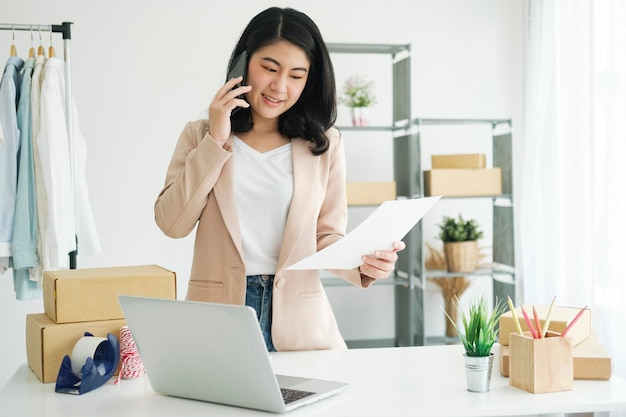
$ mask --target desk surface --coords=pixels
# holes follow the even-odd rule
[[[595,411],[626,410],[626,381],[615,377],[608,381],[574,381],[573,391],[542,394],[532,394],[509,385],[508,378],[501,377],[497,358],[494,363],[490,392],[486,393],[467,392],[462,347],[458,345],[444,346],[368,349],[355,349],[344,351],[287,352],[273,354],[273,366],[276,373],[347,381],[353,383],[350,390],[293,411],[288,416],[387,416],[494,416],[565,413],[581,413]],[[147,376],[114,384],[112,380],[100,388],[80,396],[54,393],[54,384],[42,384],[24,364],[0,391],[0,409],[3,415],[15,417],[27,416],[66,417],[90,415],[94,417],[107,416],[201,416],[216,415],[225,416],[272,415],[268,413],[160,395],[152,391]]]

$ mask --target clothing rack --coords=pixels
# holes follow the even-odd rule
[[[71,74],[71,28],[72,22],[63,22],[60,24],[8,24],[0,23],[0,30],[15,31],[30,31],[31,33],[35,31],[46,31],[51,33],[61,33],[63,38],[64,60],[65,91],[66,123],[70,153],[70,169],[72,181],[72,190],[75,190],[74,144],[73,127],[73,114],[72,97]],[[76,262],[77,250],[69,253],[69,265],[70,269],[76,269]]]

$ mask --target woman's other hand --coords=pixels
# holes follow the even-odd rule
[[[368,283],[364,286],[368,286],[375,280],[388,278],[391,273],[395,268],[395,264],[398,258],[397,253],[405,249],[405,243],[401,241],[393,242],[393,250],[378,250],[372,255],[366,255],[362,256],[363,263],[359,268],[362,279],[370,278]]]

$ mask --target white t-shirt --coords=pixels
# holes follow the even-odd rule
[[[235,136],[233,144],[234,178],[234,188],[246,269],[246,275],[275,274],[285,225],[293,194],[293,174],[291,142],[269,151],[261,153],[246,144]]]

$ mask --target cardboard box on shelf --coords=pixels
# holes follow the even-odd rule
[[[574,307],[554,306],[548,330],[558,333],[563,331],[581,310],[579,307]],[[591,310],[587,309],[572,328],[568,332],[567,336],[572,338],[572,345],[576,346],[587,338],[591,333]],[[499,322],[499,343],[502,345],[509,345],[509,337],[510,333],[516,333],[517,329],[511,312],[509,311],[501,315]],[[549,307],[548,305],[535,305],[540,324],[543,328]],[[520,306],[515,309],[517,317],[523,331],[529,331],[521,310],[522,306]],[[533,305],[523,305],[524,310],[532,316]]]
[[[472,196],[493,196],[502,194],[502,178],[501,169],[497,167],[488,169],[436,169],[424,171],[424,190],[426,196],[435,196],[437,195],[455,197]]]
[[[432,169],[481,169],[486,168],[486,154],[445,154],[443,155],[432,155],[431,158]]]
[[[176,277],[175,273],[156,265],[144,265],[103,268],[44,271],[43,285],[44,311],[55,323],[63,323],[120,319],[125,318],[118,302],[118,295],[129,295],[176,299]]]
[[[573,361],[573,376],[575,380],[610,380],[612,372],[612,362],[611,358],[597,336],[592,332],[589,337],[572,349]],[[510,346],[500,345],[500,371],[502,376],[509,377]]]
[[[346,188],[348,205],[378,205],[387,200],[396,200],[396,184],[393,180],[388,182],[346,182]]]
[[[26,315],[26,345],[27,361],[30,368],[43,383],[55,382],[63,359],[67,355],[71,355],[76,342],[83,337],[86,331],[97,337],[105,337],[110,333],[120,339],[120,329],[127,324],[124,319],[74,323],[67,323],[59,324],[54,322],[44,313]]]

